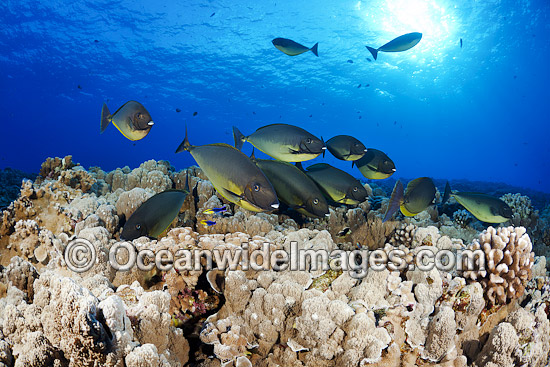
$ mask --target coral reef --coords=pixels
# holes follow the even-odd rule
[[[514,226],[521,226],[529,228],[536,226],[539,216],[539,212],[532,207],[531,199],[527,196],[522,195],[519,193],[513,194],[507,193],[509,194],[502,195],[500,199],[507,203],[512,210],[513,214],[512,218],[509,222]]]
[[[479,257],[474,258],[476,268],[464,272],[464,278],[480,282],[486,291],[487,298],[493,304],[504,304],[523,295],[525,284],[531,277],[531,270],[534,260],[531,241],[524,227],[502,227],[496,228],[490,227],[480,235],[479,240],[475,240],[468,248],[472,251],[481,250],[485,254],[484,267]]]
[[[480,223],[459,210],[439,214],[435,207],[407,219],[382,222],[388,194],[378,183],[369,186],[370,199],[356,207],[331,207],[328,218],[309,220],[289,211],[255,214],[235,206],[219,196],[198,166],[176,171],[167,161],[148,161],[133,170],[127,167],[106,172],[97,167],[85,170],[69,157],[47,159],[36,182],[22,181],[17,196],[2,213],[0,228],[0,366],[260,366],[334,366],[353,367],[376,366],[544,366],[550,362],[550,283],[545,256],[534,256],[532,249],[538,246],[545,255],[544,243],[545,213],[537,217],[527,197],[516,195],[505,196],[514,206],[513,226],[483,229]],[[187,182],[191,191],[176,220],[158,239],[142,237],[126,243],[130,250],[143,250],[152,255],[141,260],[151,268],[122,270],[109,261],[112,249],[120,243],[120,228],[138,206],[154,194],[169,188],[184,189]],[[324,251],[333,257],[305,256],[299,270],[264,261],[255,268],[243,261],[230,262],[229,256],[246,254],[250,258],[293,248],[302,251]],[[464,250],[481,250],[487,261],[483,270],[477,257],[471,263],[479,267],[463,271],[443,261],[435,267],[421,267],[425,251],[453,256]],[[76,241],[88,241],[97,257],[82,274],[71,270],[67,251]],[[223,251],[227,257],[198,257],[199,269],[172,268],[182,259],[158,256],[179,251]],[[365,256],[371,252],[379,259],[398,253],[401,261],[378,264]],[[120,251],[112,256],[121,265],[130,259],[132,251]],[[205,214],[204,210],[224,206],[228,209],[217,215]],[[204,219],[217,222],[205,228],[199,222]],[[349,262],[339,260],[337,254],[349,255]]]
[[[4,169],[0,169],[0,210],[6,208],[12,201],[16,200],[19,194],[21,184],[23,180],[34,179],[37,175],[23,172],[15,169],[9,168]]]

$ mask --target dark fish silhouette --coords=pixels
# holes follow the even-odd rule
[[[126,222],[121,233],[121,238],[130,241],[140,237],[145,236],[156,238],[169,226],[176,217],[188,194],[187,181],[186,184],[186,190],[167,190],[153,196],[143,203],[130,217]]]
[[[294,56],[299,55],[308,51],[312,51],[318,57],[318,42],[313,47],[309,48],[302,45],[292,40],[283,38],[276,38],[271,41],[275,47],[284,53],[290,56]]]
[[[420,41],[422,37],[422,33],[412,32],[398,37],[385,44],[377,49],[367,46],[366,46],[373,56],[374,60],[377,60],[377,55],[379,51],[386,52],[400,52],[408,50],[416,45]]]

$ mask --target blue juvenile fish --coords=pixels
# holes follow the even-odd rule
[[[203,211],[203,214],[210,215],[216,214],[218,213],[222,213],[226,211],[227,211],[227,207],[225,205],[220,208],[217,208],[207,209]]]
[[[200,223],[206,228],[210,226],[212,226],[216,224],[216,222],[214,221],[205,220],[201,220]]]

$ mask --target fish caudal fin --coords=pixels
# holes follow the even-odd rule
[[[103,133],[111,121],[111,117],[112,117],[108,108],[106,104],[104,103],[102,108],[101,119],[101,128],[100,132]]]
[[[450,197],[451,193],[451,188],[449,183],[447,180],[446,184],[443,198],[441,204],[442,205],[444,205]]]
[[[246,137],[240,132],[238,128],[234,126],[233,129],[233,135],[235,143],[235,147],[239,150],[241,150],[243,145],[246,140]]]
[[[369,50],[372,55],[375,61],[376,60],[377,60],[378,49],[375,49],[371,47],[367,46],[365,47]]]
[[[390,219],[399,208],[403,201],[404,193],[404,189],[402,184],[400,180],[398,180],[395,185],[389,201],[383,221],[384,222]]]
[[[191,146],[188,140],[187,126],[185,129],[185,137],[183,141],[178,147],[175,153],[178,153],[189,149]]]
[[[317,43],[310,49],[317,57],[319,56],[318,53],[318,43]]]

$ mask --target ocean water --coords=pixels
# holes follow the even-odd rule
[[[0,166],[37,173],[46,157],[72,154],[75,162],[108,170],[128,165],[132,168],[149,159],[168,159],[177,169],[196,164],[189,153],[174,154],[188,126],[190,144],[233,143],[231,128],[235,125],[246,135],[267,124],[279,122],[297,125],[326,140],[337,134],[353,135],[367,146],[385,151],[395,162],[397,170],[395,177],[411,178],[429,176],[434,178],[500,182],[550,193],[549,105],[550,101],[550,3],[546,1],[510,1],[385,0],[363,1],[242,1],[126,1],[51,1],[5,0],[0,3],[0,110],[2,114],[0,141]],[[112,125],[101,135],[99,129],[101,106],[105,101],[113,112],[128,100],[138,100],[149,110],[156,124],[146,138],[135,143],[124,138]],[[424,36],[418,45],[403,53],[380,53],[376,62],[364,46],[377,47],[407,32],[421,32]],[[292,58],[277,50],[270,42],[275,37],[290,38],[309,47],[319,42],[319,58],[309,52]],[[307,163],[325,161],[361,177],[359,171],[329,155]],[[252,146],[245,143],[244,152],[249,154]]]

